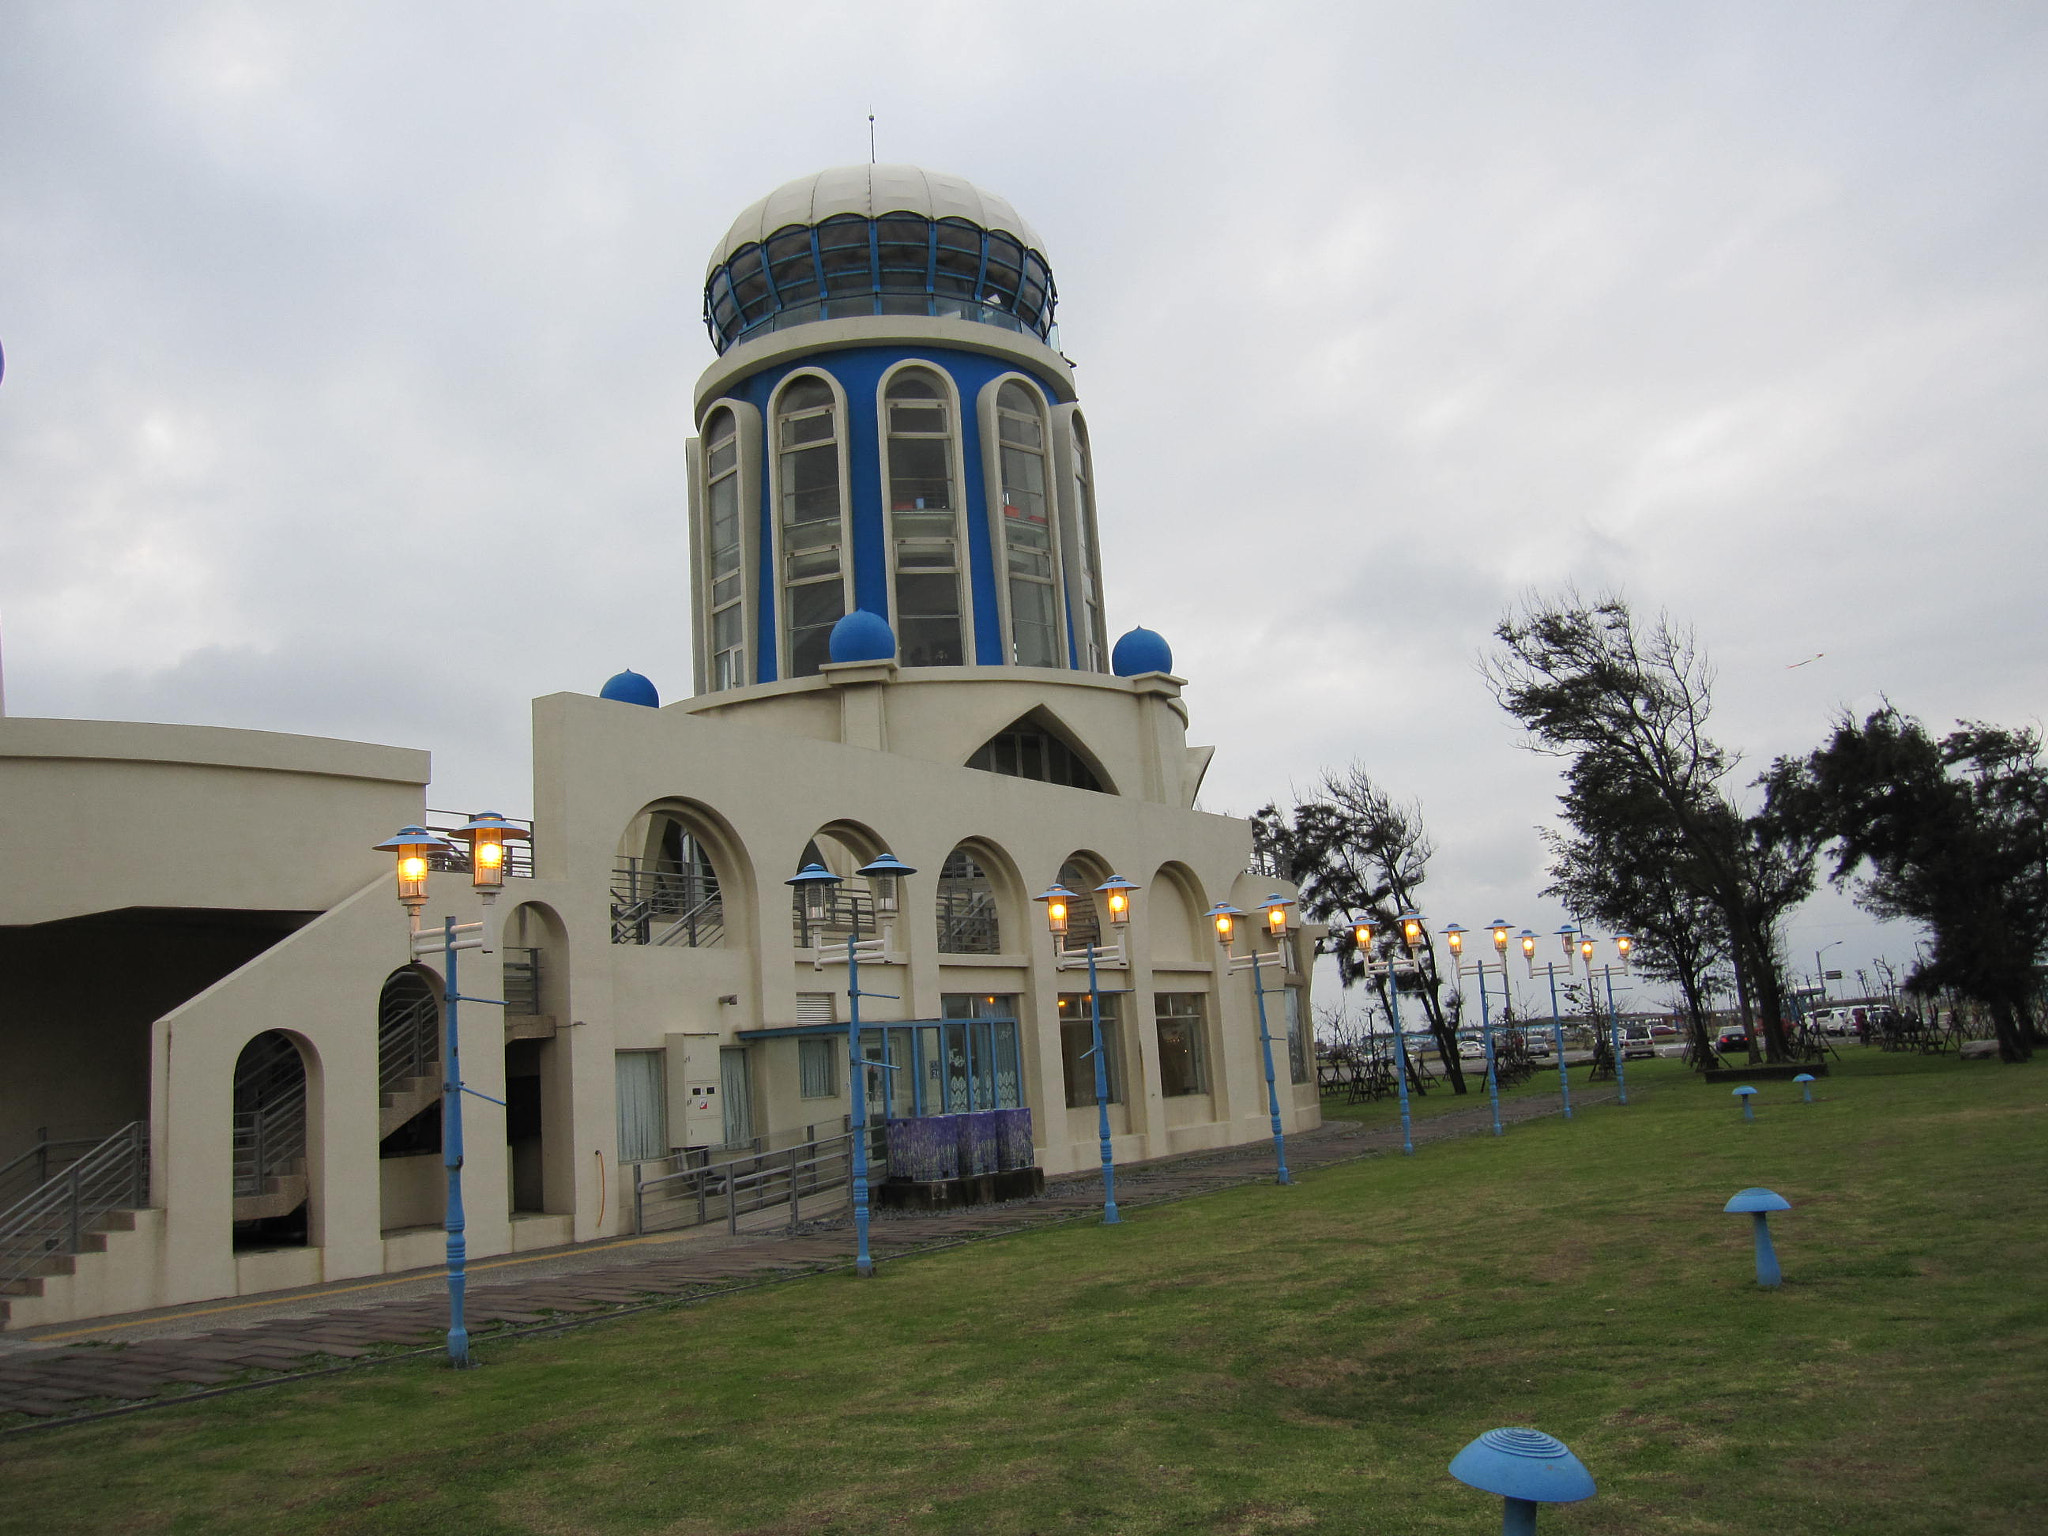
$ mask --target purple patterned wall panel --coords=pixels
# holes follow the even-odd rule
[[[955,1178],[959,1173],[959,1132],[956,1125],[961,1116],[934,1116],[922,1118],[891,1119],[888,1124],[889,1167],[892,1175],[922,1182],[933,1182]]]
[[[981,1111],[952,1116],[958,1126],[958,1147],[959,1171],[962,1176],[973,1176],[996,1171],[998,1167],[998,1131],[997,1118],[1002,1111]]]
[[[997,1124],[998,1169],[1007,1170],[1033,1166],[1035,1162],[1032,1128],[1032,1111],[1028,1108],[1012,1108],[992,1112]]]

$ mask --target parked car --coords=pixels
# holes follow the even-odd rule
[[[1648,1025],[1628,1025],[1622,1029],[1621,1053],[1624,1060],[1652,1057],[1656,1055],[1656,1046]]]
[[[1676,1025],[1664,1022],[1654,1022],[1647,1026],[1648,1031],[1651,1036],[1658,1039],[1677,1036],[1680,1032]]]
[[[1749,1044],[1748,1037],[1745,1029],[1739,1026],[1730,1026],[1722,1030],[1716,1038],[1715,1047],[1718,1052],[1728,1052],[1733,1051],[1746,1052]]]
[[[1531,1029],[1524,1031],[1525,1048],[1531,1057],[1550,1057],[1553,1053],[1554,1044],[1552,1032],[1546,1030]]]
[[[1467,1036],[1460,1038],[1458,1045],[1458,1054],[1461,1058],[1484,1059],[1486,1052],[1484,1042],[1476,1037]]]

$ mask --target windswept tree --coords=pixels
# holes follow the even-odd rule
[[[1416,803],[1398,803],[1356,763],[1346,770],[1329,772],[1288,810],[1269,803],[1252,816],[1255,849],[1272,873],[1301,887],[1301,911],[1312,920],[1339,925],[1368,917],[1375,923],[1382,960],[1394,958],[1396,917],[1415,908],[1433,850]],[[1425,935],[1418,972],[1405,976],[1383,971],[1372,978],[1383,1005],[1390,1003],[1389,986],[1398,986],[1400,998],[1420,1005],[1455,1094],[1468,1091],[1456,1049],[1456,1024],[1443,1007],[1434,943]],[[1363,960],[1347,937],[1333,945],[1341,983],[1348,988],[1365,975]]]
[[[1706,1061],[1712,1049],[1708,1024],[1710,972],[1728,951],[1718,911],[1681,873],[1688,856],[1681,837],[1652,794],[1603,755],[1583,755],[1569,769],[1561,807],[1570,833],[1546,831],[1552,854],[1551,883],[1542,894],[1559,900],[1569,911],[1634,937],[1632,966],[1651,979],[1676,984],[1685,1006],[1695,1060]]]
[[[1858,904],[1879,917],[1912,919],[1928,932],[1932,952],[1906,980],[1909,991],[1948,990],[1982,1004],[1991,1016],[2004,1061],[2026,1061],[2042,1039],[2038,1009],[2041,961],[2048,950],[2048,774],[2039,733],[1968,722],[1937,742],[1917,720],[1887,705],[1859,723],[1842,716],[1826,745],[1805,759],[1779,759],[1769,779],[1784,816],[1833,842],[1835,884],[1847,884],[1860,873]]]
[[[1664,617],[1642,626],[1618,595],[1589,602],[1569,591],[1555,600],[1532,599],[1496,626],[1497,649],[1482,661],[1482,671],[1502,707],[1524,725],[1533,749],[1566,758],[1612,788],[1608,806],[1640,809],[1642,835],[1665,838],[1678,857],[1672,871],[1685,888],[1717,911],[1747,1018],[1760,1027],[1769,1058],[1784,1059],[1785,981],[1777,929],[1785,914],[1812,890],[1818,841],[1801,826],[1776,816],[1769,805],[1749,816],[1735,806],[1725,787],[1739,760],[1709,735],[1713,675],[1692,634]]]

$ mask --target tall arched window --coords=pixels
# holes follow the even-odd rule
[[[1010,614],[1012,659],[1020,666],[1060,667],[1055,588],[1055,543],[1048,502],[1044,420],[1040,401],[1022,384],[1014,380],[1002,384],[997,397],[1002,497],[1002,528]]]
[[[1072,420],[1072,455],[1075,537],[1078,553],[1075,564],[1082,607],[1081,633],[1079,637],[1080,662],[1085,671],[1108,672],[1108,667],[1099,564],[1099,548],[1093,485],[1092,461],[1085,424],[1077,413]]]
[[[925,369],[899,371],[890,381],[886,394],[887,469],[894,580],[894,625],[903,666],[962,665],[961,566],[950,396],[939,380]]]
[[[708,686],[713,692],[746,684],[740,481],[736,425],[732,411],[723,409],[714,413],[705,431],[706,521],[706,553],[710,584],[706,606],[709,644]]]
[[[1000,923],[995,890],[989,876],[966,846],[956,847],[942,865],[936,885],[938,949],[941,953],[992,954],[1001,952]]]
[[[844,539],[839,420],[835,394],[825,381],[814,376],[798,379],[784,390],[777,403],[778,490],[781,512],[786,678],[815,675],[828,659],[829,632],[846,611],[843,547]]]

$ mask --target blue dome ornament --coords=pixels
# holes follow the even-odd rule
[[[897,655],[897,640],[887,620],[869,610],[856,608],[839,619],[831,631],[828,646],[831,663],[890,661]]]
[[[610,679],[600,689],[600,698],[658,709],[660,700],[654,684],[648,678],[628,668]]]
[[[1123,635],[1114,646],[1111,659],[1112,672],[1121,677],[1133,677],[1148,673],[1171,673],[1173,665],[1172,650],[1160,634],[1142,627],[1137,627]]]
[[[1597,1489],[1590,1473],[1562,1442],[1538,1430],[1522,1427],[1507,1427],[1490,1430],[1463,1448],[1449,1465],[1450,1474],[1467,1485],[1504,1497],[1503,1536],[1533,1536],[1538,1504],[1576,1502],[1592,1497]]]

